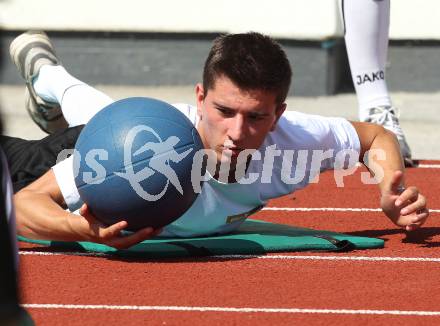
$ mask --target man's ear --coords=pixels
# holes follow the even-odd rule
[[[285,103],[281,103],[283,104],[277,105],[277,106],[275,114],[276,114],[276,118],[270,130],[270,131],[274,131],[276,127],[278,121],[282,115],[285,111],[287,107],[287,104]]]
[[[202,118],[203,104],[205,96],[205,94],[203,86],[201,83],[198,83],[195,88],[196,97],[197,107],[197,113],[200,119]]]

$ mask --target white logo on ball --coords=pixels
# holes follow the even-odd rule
[[[177,163],[186,157],[193,149],[193,147],[180,154],[174,148],[180,140],[175,136],[170,136],[167,140],[163,141],[159,135],[150,127],[143,125],[139,125],[130,129],[125,139],[124,146],[124,160],[125,172],[115,172],[115,174],[129,181],[130,184],[138,195],[142,198],[149,201],[155,201],[161,198],[165,193],[170,182],[183,195],[183,190],[178,177],[176,173],[169,164],[170,161]],[[140,183],[155,174],[157,172],[165,176],[167,180],[161,192],[155,195],[151,194],[144,190]],[[134,172],[132,158],[148,150],[150,150],[154,153],[149,160],[149,164],[137,173]],[[148,142],[138,149],[133,154],[133,143],[136,136],[143,131],[151,133],[157,140],[157,142]]]

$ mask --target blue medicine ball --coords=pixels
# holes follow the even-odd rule
[[[136,97],[125,99],[112,103],[94,116],[83,129],[75,145],[74,162],[75,182],[81,198],[89,207],[96,218],[109,225],[125,219],[128,223],[128,230],[136,230],[150,226],[156,228],[164,226],[179,218],[192,204],[197,196],[191,181],[191,172],[194,156],[203,146],[197,131],[188,118],[174,107],[162,101],[150,98]]]

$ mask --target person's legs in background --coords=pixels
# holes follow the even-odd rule
[[[342,9],[345,32],[345,40],[353,82],[355,87],[359,105],[359,120],[379,124],[390,130],[396,135],[400,145],[402,154],[407,165],[412,165],[411,152],[399,123],[397,110],[393,105],[387,88],[385,68],[387,57],[390,14],[390,0],[342,0]]]
[[[74,77],[67,72],[57,56],[50,40],[44,32],[33,31],[20,34],[10,45],[10,55],[12,60],[25,80],[27,88],[26,103],[28,111],[35,122],[46,132],[52,133],[68,126],[73,127],[87,123],[96,113],[113,101],[110,97]]]

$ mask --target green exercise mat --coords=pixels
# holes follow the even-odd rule
[[[119,250],[105,245],[88,242],[70,242],[35,240],[19,237],[20,241],[46,245],[54,248],[79,251],[95,252],[125,256],[151,258],[167,258],[224,255],[259,255],[271,252],[309,251],[347,251],[355,249],[364,249],[383,248],[385,242],[381,239],[353,236],[333,232],[316,230],[266,222],[249,219],[243,223],[239,229],[232,233],[224,235],[190,238],[155,238],[144,241],[128,249]]]

